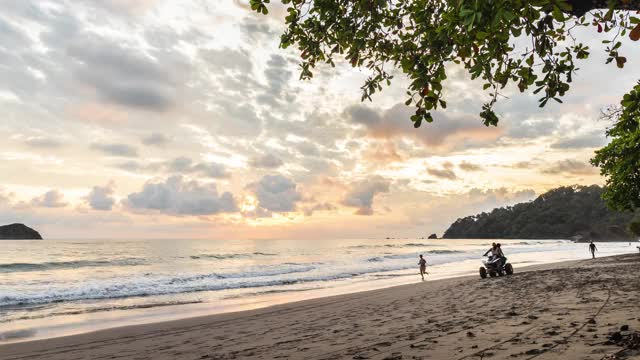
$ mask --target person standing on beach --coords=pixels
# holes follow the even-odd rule
[[[423,255],[419,255],[419,261],[418,265],[420,266],[420,274],[422,278],[423,282],[424,280],[424,275],[427,274],[428,276],[428,273],[426,271],[426,261],[423,257]]]
[[[597,250],[597,248],[595,244],[594,244],[592,240],[589,245],[589,250],[592,254],[592,258],[595,259],[595,253]]]

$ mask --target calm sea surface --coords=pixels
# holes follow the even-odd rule
[[[0,343],[73,334],[111,327],[257,308],[292,301],[418,282],[417,268],[418,254],[425,254],[429,265],[430,279],[476,274],[482,254],[490,246],[491,240],[362,239],[309,241],[297,240],[214,241],[200,240],[91,240],[0,241]],[[521,266],[589,257],[586,245],[560,240],[500,240],[504,251],[517,272]],[[637,243],[597,243],[600,256],[636,252]]]

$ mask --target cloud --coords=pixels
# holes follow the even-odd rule
[[[202,174],[210,178],[227,178],[231,176],[224,165],[215,163],[201,163],[194,165],[192,169],[197,172]]]
[[[230,192],[226,192],[219,194],[215,184],[211,183],[202,183],[195,181],[187,181],[181,176],[171,176],[163,182],[147,182],[141,191],[129,194],[125,202],[128,207],[132,209],[143,210],[151,210],[172,215],[212,215],[222,213],[235,212],[237,209],[235,200],[233,196]]]
[[[254,16],[249,16],[244,19],[240,22],[239,26],[241,30],[251,42],[257,42],[263,40],[271,40],[275,35],[276,37],[276,32],[271,29],[267,22],[262,19],[258,18]],[[234,0],[235,3],[239,2],[239,0]]]
[[[191,172],[192,165],[193,161],[189,158],[185,157],[178,157],[168,162],[167,162],[166,166],[170,172],[174,172],[181,173]]]
[[[31,42],[30,38],[22,31],[18,28],[14,26],[0,18],[0,44],[8,49],[28,46]]]
[[[97,150],[109,155],[123,157],[138,157],[138,152],[136,148],[132,146],[125,144],[115,143],[105,144],[99,143],[95,143],[91,145],[91,149]]]
[[[484,167],[483,166],[464,161],[457,166],[461,169],[461,170],[469,172],[479,171],[483,171],[484,169]]]
[[[170,139],[164,135],[160,133],[152,133],[142,138],[142,142],[144,145],[155,146],[163,146],[169,143]]]
[[[199,174],[211,178],[227,178],[231,175],[227,171],[224,165],[211,162],[209,163],[194,163],[190,158],[184,157],[179,157],[170,161],[165,164],[166,168],[171,172],[183,174]]]
[[[316,156],[320,155],[320,151],[317,145],[312,142],[308,141],[303,141],[296,144],[295,147],[299,153],[305,156]]]
[[[63,194],[55,190],[50,190],[42,195],[31,200],[31,205],[38,207],[42,207],[55,208],[64,207],[68,204],[63,201]]]
[[[377,142],[371,143],[365,152],[364,157],[370,160],[377,162],[383,163],[400,162],[404,160],[403,156],[399,153],[395,145],[390,141],[383,142]]]
[[[105,186],[94,186],[90,192],[85,198],[90,207],[95,210],[108,211],[112,210],[115,200],[113,196],[114,192],[113,183]]]
[[[474,204],[474,207],[489,210],[498,207],[506,206],[517,203],[529,201],[536,197],[535,191],[531,189],[517,190],[511,190],[504,187],[491,189],[485,189],[473,188],[466,194],[467,200]]]
[[[312,216],[314,212],[319,211],[333,211],[337,209],[337,207],[330,203],[319,203],[309,207],[305,207],[303,210],[305,216]]]
[[[551,147],[557,149],[575,149],[592,148],[604,146],[606,143],[606,139],[603,131],[597,131],[586,134],[580,135],[575,137],[562,139],[552,144],[551,143]]]
[[[597,169],[589,164],[585,162],[580,161],[571,159],[566,159],[555,163],[542,171],[543,173],[550,174],[561,174],[584,175],[588,175],[597,174]]]
[[[67,54],[81,64],[72,71],[78,80],[94,89],[101,98],[112,103],[124,106],[160,112],[165,111],[172,107],[175,101],[174,97],[175,85],[169,77],[169,72],[161,67],[159,63],[152,58],[141,53],[133,47],[126,47],[118,42],[113,42],[94,33],[87,33],[73,40],[67,50]]]
[[[511,165],[507,165],[507,167],[510,167],[518,169],[529,169],[533,167],[533,163],[529,161],[521,161]]]
[[[373,177],[373,178],[353,184],[343,200],[343,205],[359,208],[356,212],[357,215],[372,215],[373,211],[372,206],[375,195],[388,192],[390,187],[390,182],[382,177]]]
[[[266,175],[261,178],[259,182],[250,185],[249,188],[253,190],[257,198],[259,207],[272,212],[291,212],[296,210],[296,203],[302,199],[301,195],[297,190],[297,185],[291,180],[281,175]]]
[[[251,60],[251,55],[245,50],[238,50],[227,48],[220,49],[201,49],[199,53],[200,57],[205,61],[212,72],[220,73],[226,70],[231,71],[236,71],[245,74],[251,72],[253,66]]]
[[[522,121],[515,121],[509,124],[506,135],[511,138],[520,139],[532,139],[552,134],[558,127],[559,123],[557,120],[543,119],[539,120],[533,119]]]
[[[41,137],[31,137],[26,140],[25,143],[27,145],[34,148],[39,148],[48,149],[59,148],[63,146],[63,143],[57,140],[51,138]]]
[[[267,80],[267,87],[264,93],[257,98],[258,102],[266,105],[277,106],[281,104],[284,97],[291,94],[284,94],[286,88],[289,81],[292,77],[292,72],[288,70],[286,58],[273,53],[267,63],[267,67],[264,74]],[[293,100],[290,95],[286,101],[290,102]]]
[[[126,171],[135,173],[144,172],[157,173],[163,170],[169,173],[184,175],[197,175],[215,179],[228,178],[231,176],[224,165],[212,162],[204,162],[196,163],[189,157],[181,156],[167,161],[155,161],[142,163],[138,161],[130,161],[114,164],[115,167]]]
[[[266,154],[253,158],[249,163],[252,167],[259,168],[272,169],[276,169],[283,165],[283,161],[279,158],[271,154]]]
[[[402,104],[398,104],[382,112],[360,105],[353,105],[346,108],[345,113],[348,119],[353,123],[364,127],[371,137],[388,139],[397,138],[410,138],[432,146],[443,146],[448,144],[463,145],[467,142],[474,143],[481,143],[495,140],[502,130],[497,128],[484,126],[476,116],[461,114],[438,113],[437,120],[430,124],[425,124],[418,129],[414,128],[410,118],[414,113],[414,109]]]
[[[252,104],[245,103],[238,99],[238,101],[233,101],[219,100],[209,112],[217,121],[214,123],[215,131],[218,135],[238,137],[257,137],[263,132],[263,121],[258,115],[256,110]]]
[[[452,180],[456,180],[457,178],[455,172],[451,169],[444,167],[446,168],[439,169],[427,168],[427,173],[435,177],[445,179]]]

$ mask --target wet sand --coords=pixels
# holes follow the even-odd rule
[[[237,359],[640,359],[640,255],[636,254],[550,264],[517,269],[513,276],[481,280],[478,276],[424,282],[384,289],[304,301],[256,310],[202,317],[169,322],[111,329],[80,335],[0,346],[0,359]]]

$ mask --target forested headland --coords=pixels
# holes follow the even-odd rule
[[[488,238],[553,239],[571,239],[581,241],[595,240],[602,241],[616,241],[637,239],[631,233],[628,228],[634,216],[632,212],[620,212],[609,210],[602,198],[603,188],[597,185],[587,186],[577,186],[561,187],[549,191],[541,195],[532,201],[495,209],[491,211],[458,219],[444,232],[443,238]]]

